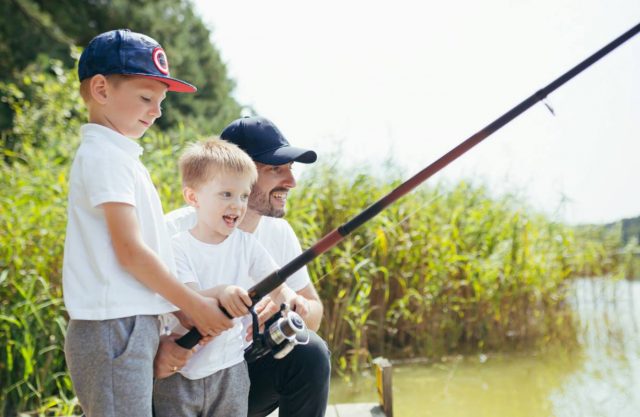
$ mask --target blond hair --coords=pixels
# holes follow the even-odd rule
[[[249,178],[252,185],[257,179],[257,172],[256,165],[250,157],[236,145],[216,137],[204,141],[194,143],[188,146],[179,159],[179,166],[182,178],[183,187],[195,188],[212,179],[220,173],[245,175]]]

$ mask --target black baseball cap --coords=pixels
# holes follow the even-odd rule
[[[106,75],[117,74],[142,76],[160,81],[167,85],[169,91],[191,93],[197,91],[196,87],[184,81],[170,77],[168,60],[166,54],[160,44],[149,36],[131,31],[127,29],[119,29],[103,33],[92,39],[81,55],[78,67],[78,73],[80,81],[98,74]]]
[[[269,120],[263,117],[257,116],[251,117],[244,117],[233,121],[223,130],[220,136],[221,138],[237,145],[249,155],[254,161],[269,165],[281,165],[289,163],[293,161],[303,163],[314,163],[318,157],[314,151],[290,146],[289,142],[285,138],[277,127]]]

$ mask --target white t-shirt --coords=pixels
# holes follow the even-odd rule
[[[266,250],[251,234],[236,229],[224,241],[218,244],[210,244],[199,241],[188,231],[179,233],[172,238],[173,247],[179,276],[182,282],[196,282],[204,290],[223,284],[234,285],[247,289],[277,269],[277,265]],[[244,331],[241,319],[236,318],[234,327],[224,332],[196,352],[179,372],[188,379],[199,379],[244,361]]]
[[[104,320],[137,315],[152,315],[165,313],[177,310],[172,304],[145,286],[120,266],[114,251],[101,204],[108,202],[126,203],[135,207],[142,237],[146,245],[158,255],[175,274],[175,268],[170,240],[163,217],[163,212],[157,191],[152,182],[148,172],[138,158],[144,150],[134,141],[106,127],[95,124],[87,124],[81,127],[82,141],[73,161],[69,179],[68,216],[63,265],[63,288],[65,304],[71,319],[94,320]]]
[[[282,266],[286,264],[297,256],[302,252],[300,244],[290,224],[285,219],[262,216],[256,229],[253,234],[269,253],[278,265]],[[193,228],[197,221],[196,213],[194,208],[188,206],[173,211],[167,214],[165,218],[170,235]],[[301,290],[311,283],[306,266],[297,271],[286,280],[286,284],[295,291]]]

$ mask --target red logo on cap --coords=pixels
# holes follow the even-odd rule
[[[169,73],[168,60],[166,55],[163,49],[157,46],[152,53],[153,61],[158,70],[167,76]]]

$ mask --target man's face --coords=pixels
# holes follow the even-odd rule
[[[250,209],[255,211],[262,215],[279,218],[284,216],[286,209],[286,203],[288,191],[296,186],[296,183],[292,171],[293,162],[283,165],[276,166],[272,165],[268,165],[256,162],[258,173],[258,180],[254,185],[250,195],[248,204]]]

